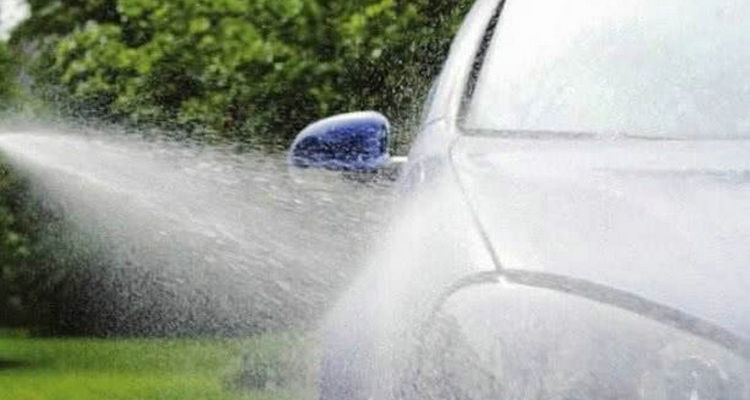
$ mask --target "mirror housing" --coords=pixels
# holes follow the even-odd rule
[[[321,168],[340,171],[375,171],[386,165],[389,159],[388,144],[390,133],[390,124],[387,118],[378,112],[357,112],[337,116],[321,120],[308,126],[300,133],[292,144],[289,156],[289,161],[292,166],[307,168]]]

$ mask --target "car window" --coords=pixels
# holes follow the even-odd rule
[[[703,137],[750,137],[750,2],[743,0],[597,0],[507,0],[465,115],[465,127],[470,131],[520,131],[586,133],[609,135],[624,134],[664,138]]]

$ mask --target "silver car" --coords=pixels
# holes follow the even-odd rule
[[[383,243],[373,250],[365,271],[327,320],[321,386],[322,399],[561,399],[750,400],[750,2],[743,0],[478,0],[468,16],[429,98],[420,132],[400,178],[406,193]],[[379,135],[388,125],[369,114],[357,114],[353,120],[371,118]]]

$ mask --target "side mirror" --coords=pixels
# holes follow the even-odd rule
[[[309,168],[320,168],[343,171],[375,171],[386,165],[389,161],[388,144],[390,132],[390,124],[387,118],[376,112],[359,112],[341,115],[321,120],[310,125],[301,132],[292,144],[289,159],[290,164],[298,167]]]

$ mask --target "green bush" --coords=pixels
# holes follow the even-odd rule
[[[436,73],[463,12],[470,3],[466,0],[419,0],[408,2],[393,0],[166,0],[96,0],[68,2],[38,0],[31,2],[33,15],[12,37],[15,44],[34,42],[39,50],[31,59],[36,93],[59,105],[64,114],[142,125],[153,125],[182,130],[210,141],[271,141],[285,144],[304,125],[317,117],[359,109],[378,109],[390,115],[400,127],[407,125],[431,78]]]
[[[26,262],[30,256],[30,247],[29,238],[24,229],[23,222],[18,217],[18,206],[25,191],[22,184],[11,174],[7,166],[0,164],[0,307],[3,311],[0,315],[0,326],[20,326],[28,322],[28,311],[26,307],[25,291],[26,287],[25,282]]]
[[[0,112],[5,112],[11,109],[19,94],[17,79],[18,69],[17,59],[9,47],[6,42],[0,42]]]
[[[0,327],[24,327],[33,329],[36,334],[82,334],[103,335],[113,330],[105,324],[106,314],[91,306],[107,300],[103,298],[95,299],[91,288],[101,287],[106,258],[101,255],[101,249],[94,240],[67,224],[59,207],[34,194],[27,179],[13,170],[0,157],[0,311]]]

